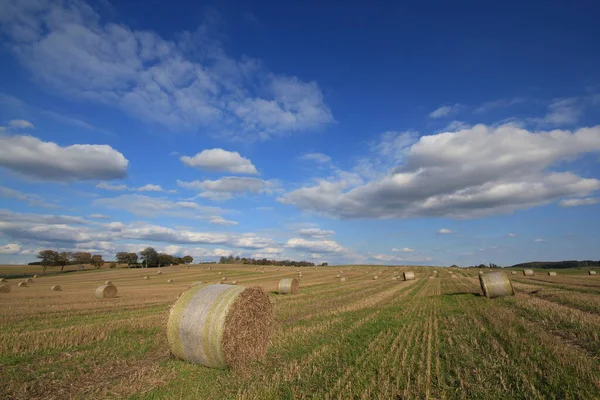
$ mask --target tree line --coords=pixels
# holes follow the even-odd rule
[[[265,258],[261,259],[249,258],[236,256],[236,257],[231,256],[225,257],[224,256],[220,258],[219,264],[237,264],[260,265],[269,265],[302,267],[307,266],[315,266],[315,263],[306,261],[277,260],[269,260]],[[319,264],[322,266],[328,266],[328,262],[323,262],[325,263]]]
[[[570,260],[568,261],[546,262],[528,262],[524,263],[516,264],[511,267],[516,268],[529,268],[552,269],[564,269],[569,268],[592,267],[600,266],[600,261],[585,260],[583,261]]]
[[[181,257],[174,256],[164,253],[158,253],[153,247],[148,247],[137,254],[133,252],[117,252],[115,261],[119,264],[126,264],[129,266],[158,267],[183,264],[189,264],[193,262],[193,257],[188,255]],[[60,266],[62,272],[65,266],[70,265],[77,265],[90,264],[98,269],[102,267],[105,263],[102,255],[93,255],[88,252],[59,252],[49,249],[39,251],[37,257],[41,261],[28,264],[31,265],[41,265],[44,271],[49,267],[55,267]]]

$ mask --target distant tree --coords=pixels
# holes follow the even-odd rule
[[[104,265],[104,261],[101,255],[93,255],[91,258],[91,262],[92,266],[96,267],[96,269],[98,269]]]
[[[481,269],[482,268],[487,268],[488,266],[484,264],[481,264],[477,267]]]
[[[138,255],[135,253],[127,253],[128,255],[127,260],[127,264],[130,265],[134,265],[138,263]]]
[[[131,253],[123,252],[119,252],[117,253],[116,254],[116,259],[119,264],[127,264],[129,260],[129,254]]]
[[[460,268],[456,265],[451,265],[450,268]]]
[[[158,255],[158,254],[155,249],[151,247],[148,247],[139,253],[140,257],[143,261],[145,267],[151,266],[155,266],[159,264]]]
[[[323,266],[328,266],[328,262],[324,262],[320,265]]]
[[[185,255],[182,259],[185,264],[191,264],[193,261],[194,260],[192,256],[188,255]]]
[[[68,252],[62,252],[57,255],[56,260],[56,265],[61,266],[61,273],[64,269],[64,266],[68,265],[70,260],[72,256],[72,254]]]
[[[165,266],[167,266],[173,263],[173,256],[163,253],[161,253],[157,255],[158,267]]]
[[[91,253],[85,252],[76,252],[71,255],[71,259],[76,263],[83,265],[84,264],[90,264],[91,262],[92,257]]]
[[[56,251],[50,250],[43,250],[38,253],[37,257],[41,260],[42,269],[45,274],[47,267],[53,266],[57,265],[58,254]]]

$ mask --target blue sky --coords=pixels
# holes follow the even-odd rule
[[[349,263],[468,265],[492,262],[503,265],[534,260],[599,259],[600,191],[600,54],[597,50],[599,6],[591,2],[345,2],[224,2],[199,4],[191,2],[24,1],[0,0],[0,263],[32,262],[43,248],[100,253],[110,260],[117,251],[138,251],[147,246],[205,261],[228,255]]]

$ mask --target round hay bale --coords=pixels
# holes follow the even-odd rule
[[[598,273],[595,271],[590,270],[589,272],[588,270],[588,274],[591,275],[595,275]]]
[[[266,272],[264,270],[260,272],[263,274]]]
[[[233,285],[237,285],[238,281],[236,280],[234,280],[230,283]]]
[[[524,269],[523,271],[523,275],[526,276],[534,276],[534,271],[531,269]]]
[[[478,273],[481,275],[483,274],[483,271],[480,270]]]
[[[276,271],[280,271],[280,268],[277,268]]]
[[[10,293],[11,291],[11,286],[7,284],[1,284],[0,287],[0,293]]]
[[[492,272],[485,274],[479,276],[480,283],[483,293],[485,297],[492,298],[506,296],[513,296],[515,293],[511,282],[507,275],[503,272],[498,271],[496,272]]]
[[[517,275],[517,272],[515,271],[511,271],[511,275]]]
[[[37,276],[39,275],[34,275],[33,277],[34,279],[39,277]]]
[[[208,267],[208,270],[212,270],[212,267]]]
[[[28,284],[30,284],[34,282],[32,278],[27,278],[25,282]]]
[[[226,277],[222,277],[221,280],[222,282],[226,281],[227,278]]]
[[[340,280],[340,282],[346,282],[347,278],[345,277],[341,277]]]
[[[112,285],[112,281],[108,280],[103,284],[108,285]]]
[[[266,354],[274,322],[273,307],[267,295],[261,287],[249,288],[231,285],[216,284],[194,286],[183,293],[171,307],[167,328],[167,337],[171,353],[180,359],[210,367],[222,368],[227,366],[239,367],[254,359],[258,359]]]
[[[416,279],[415,278],[415,276],[414,272],[408,271],[403,273],[403,277],[405,281],[412,280]]]
[[[290,294],[294,295],[299,293],[299,281],[295,278],[284,278],[279,281],[278,286],[278,293],[281,294]]]
[[[110,284],[111,285],[103,285],[98,287],[95,291],[95,296],[98,298],[115,298],[117,295],[117,289],[114,285]]]
[[[173,283],[173,279],[169,279],[168,281],[167,279],[167,284],[169,284]]]
[[[339,278],[342,276],[339,274],[338,274],[334,277]]]
[[[25,282],[20,282],[18,285],[18,287],[28,287],[27,282],[23,281]]]
[[[188,270],[191,268],[188,266],[185,268]]]
[[[4,278],[0,278],[0,282],[4,282],[2,283],[7,282],[8,282],[8,280]]]
[[[149,280],[151,278],[148,276],[144,276],[145,281],[146,280]]]
[[[158,271],[157,274],[158,275],[162,275],[163,274],[162,271]]]
[[[219,270],[218,275],[222,275],[222,272],[220,271]]]
[[[458,277],[455,275],[451,275],[451,278],[457,279]]]
[[[60,285],[55,285],[51,286],[51,291],[62,291],[62,289]]]
[[[373,278],[373,280],[377,280],[379,277],[376,275],[374,275]]]
[[[553,271],[549,271],[551,272],[548,272],[548,276],[556,276],[557,274],[557,273]]]

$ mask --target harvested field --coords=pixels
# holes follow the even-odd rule
[[[161,268],[168,279],[141,279],[139,269],[103,269],[40,277],[26,289],[14,290],[21,279],[8,279],[12,292],[2,295],[3,305],[0,314],[0,399],[129,398],[142,399],[174,398],[255,399],[462,399],[599,398],[600,390],[600,278],[581,271],[550,276],[537,270],[534,276],[510,275],[516,295],[489,300],[481,295],[478,270],[456,270],[452,275],[440,267],[437,275],[428,267],[343,267],[347,281],[340,286],[339,267],[302,268],[302,290],[296,296],[277,295],[279,280],[298,276],[296,270],[266,266],[263,273],[252,266],[196,265]],[[235,277],[239,286],[263,286],[274,307],[275,325],[266,357],[242,369],[214,369],[180,360],[170,354],[166,328],[170,308],[179,294],[196,282],[219,283],[224,276]],[[108,280],[119,288],[116,299],[96,299],[94,290]],[[415,280],[391,280],[407,271],[415,272]],[[49,291],[48,287],[60,284],[62,291]]]

